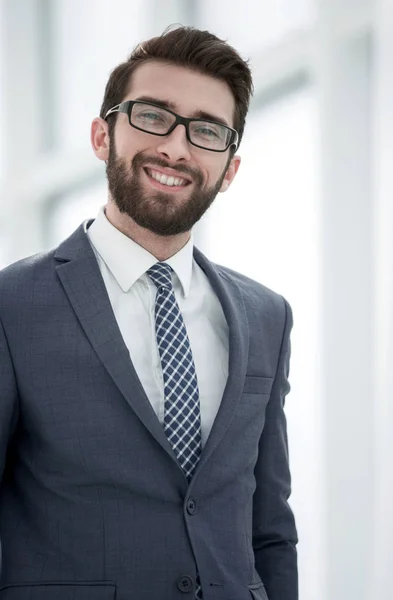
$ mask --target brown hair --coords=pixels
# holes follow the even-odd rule
[[[169,27],[162,35],[150,39],[136,46],[127,61],[120,64],[112,72],[106,87],[103,101],[100,112],[100,117],[104,118],[108,110],[123,101],[130,87],[132,74],[138,66],[151,60],[160,61],[185,67],[221,80],[227,83],[235,99],[234,128],[239,132],[239,143],[243,134],[250,98],[253,92],[253,86],[251,72],[247,62],[242,59],[237,51],[224,41],[207,31],[201,31],[195,28],[187,26],[178,26],[174,29]],[[109,122],[110,132],[113,133],[114,121]]]

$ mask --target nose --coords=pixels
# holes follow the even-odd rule
[[[179,123],[170,134],[161,138],[157,147],[157,152],[172,162],[184,162],[189,161],[191,157],[189,143],[186,134],[185,126]]]

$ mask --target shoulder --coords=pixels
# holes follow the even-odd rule
[[[0,270],[0,284],[1,288],[7,282],[19,280],[32,280],[51,266],[55,251],[56,250],[51,250],[51,251],[39,253],[26,257],[15,262]]]
[[[54,250],[48,252],[36,254],[19,260],[0,270],[0,307],[4,307],[8,305],[23,302],[23,299],[31,299],[35,289],[42,286],[53,277],[53,264]]]
[[[204,255],[198,248],[194,247],[194,258],[199,265],[205,272],[208,278],[224,283],[227,293],[233,293],[237,294],[239,290],[246,310],[249,316],[253,315],[258,318],[267,318],[269,322],[280,323],[292,322],[292,310],[287,300],[280,294],[252,278],[226,266],[213,262]]]
[[[277,312],[285,316],[287,312],[291,310],[289,303],[282,295],[276,292],[259,282],[241,273],[227,267],[216,264],[214,266],[221,277],[237,285],[241,291],[246,305],[252,307],[263,305],[266,310]]]

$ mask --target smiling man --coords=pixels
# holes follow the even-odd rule
[[[284,404],[289,388],[288,379],[292,317],[288,303],[281,296],[245,276],[210,262],[193,244],[192,229],[219,193],[227,190],[241,165],[238,153],[253,85],[249,68],[234,49],[210,33],[180,26],[139,45],[110,75],[99,116],[92,122],[91,139],[95,155],[107,164],[108,200],[94,220],[86,221],[55,250],[20,261],[0,272],[0,538],[3,556],[0,581],[0,600],[184,600],[297,600],[296,527],[288,501],[291,489]]]
[[[92,128],[92,141],[97,157],[108,161],[107,172],[110,196],[105,215],[111,223],[136,242],[151,240],[152,246],[147,248],[158,258],[155,244],[164,244],[163,260],[173,255],[187,243],[193,226],[207,210],[219,191],[225,191],[233,180],[240,163],[240,157],[233,155],[239,136],[233,125],[235,114],[235,99],[226,81],[184,66],[152,60],[141,62],[132,74],[132,79],[121,103],[107,110],[113,93],[113,103],[119,96],[112,92],[110,83],[101,113],[108,125],[101,119],[95,119]],[[116,129],[112,123],[118,113]],[[134,129],[130,136],[130,125]]]

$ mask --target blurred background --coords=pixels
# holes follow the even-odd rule
[[[247,274],[285,296],[292,306],[295,320],[292,338],[291,391],[286,403],[293,485],[291,504],[296,514],[300,538],[299,555],[301,600],[393,600],[393,530],[393,264],[393,0],[94,0],[0,0],[0,268],[26,255],[53,248],[106,202],[105,166],[94,158],[89,141],[90,122],[98,114],[109,72],[127,57],[137,42],[160,33],[171,23],[191,24],[227,39],[252,64],[255,92],[240,151],[243,161],[233,187],[219,198],[195,230],[195,242],[210,259]]]

